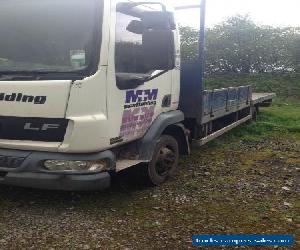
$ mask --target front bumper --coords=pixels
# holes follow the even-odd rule
[[[108,172],[96,173],[78,173],[74,174],[70,173],[54,173],[46,170],[43,166],[45,160],[58,160],[87,161],[100,160],[105,159],[109,162],[111,170],[115,169],[115,155],[110,151],[106,151],[98,153],[88,154],[64,154],[60,153],[38,152],[0,149],[0,184],[34,188],[54,190],[77,191],[86,191],[101,190],[109,188],[111,183],[111,177]]]
[[[0,177],[0,184],[24,187],[43,189],[53,190],[76,191],[88,191],[103,190],[109,188],[111,182],[111,178],[109,173],[105,172],[105,173],[94,174],[90,175],[60,175],[56,174],[34,173],[7,173],[4,177]]]

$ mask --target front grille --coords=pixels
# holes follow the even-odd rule
[[[25,159],[26,158],[19,157],[3,156],[0,155],[0,168],[11,168],[11,169],[20,167],[23,162]]]
[[[0,139],[9,140],[22,140],[31,141],[54,142],[63,142],[64,138],[68,124],[68,120],[64,119],[44,118],[15,117],[6,117],[0,116]]]

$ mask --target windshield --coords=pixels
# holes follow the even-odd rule
[[[100,43],[101,10],[102,4],[97,0],[0,0],[0,73],[31,72],[75,72],[87,70],[95,66],[99,58],[95,60],[95,56],[99,55]]]

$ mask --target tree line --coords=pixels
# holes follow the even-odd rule
[[[285,28],[257,25],[247,16],[235,16],[213,27],[206,30],[206,74],[229,73],[263,73],[286,72],[300,72],[300,27],[283,27]],[[198,47],[198,31],[190,27],[181,27],[181,46],[183,63],[196,60]]]

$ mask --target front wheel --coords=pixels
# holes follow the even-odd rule
[[[146,167],[145,172],[147,181],[151,185],[158,186],[165,182],[169,177],[173,176],[177,169],[179,157],[179,148],[177,140],[173,137],[168,135],[162,135],[158,141],[153,154],[152,159]]]

